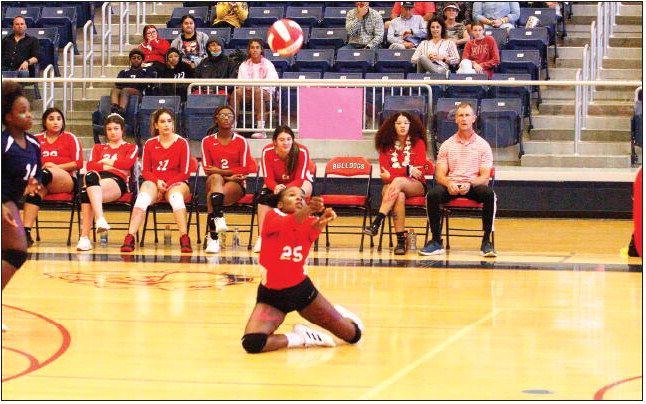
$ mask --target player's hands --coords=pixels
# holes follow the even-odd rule
[[[474,69],[477,73],[483,73],[483,67],[477,63],[476,62],[472,62],[472,65]]]
[[[286,187],[284,184],[278,184],[274,189],[274,194],[278,194],[279,193],[283,190],[287,188]]]
[[[457,184],[453,182],[449,181],[447,188],[450,195],[458,195],[460,194],[460,190]]]
[[[35,194],[41,190],[41,186],[39,182],[33,177],[30,177],[24,191],[23,195]]]
[[[3,204],[2,205],[2,222],[7,224],[13,227],[18,227],[18,225],[11,210]]]
[[[28,70],[29,62],[27,61],[25,61],[19,66],[18,70]]]
[[[323,198],[319,196],[316,196],[311,198],[308,204],[308,207],[311,212],[316,213],[323,211],[324,207],[324,203]]]
[[[159,191],[164,192],[166,192],[168,188],[168,187],[167,183],[163,180],[159,179],[156,184]]]
[[[380,176],[383,181],[388,180],[390,177],[390,173],[383,167],[381,167],[381,171]]]
[[[424,175],[422,171],[417,167],[413,166],[410,166],[410,176],[421,181],[424,181]]]
[[[239,174],[235,174],[230,177],[232,181],[236,181],[239,182],[244,181],[247,177],[247,175]]]
[[[326,208],[321,216],[313,223],[313,227],[319,230],[322,230],[327,224],[336,219],[337,215],[332,208]]]
[[[459,194],[464,195],[465,195],[469,192],[471,185],[470,183],[462,183],[458,185],[459,190]]]

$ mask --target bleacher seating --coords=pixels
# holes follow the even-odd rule
[[[427,81],[440,80],[448,80],[448,73],[432,73],[426,72],[424,73],[409,73],[407,76],[408,79],[413,80],[423,80]],[[438,84],[431,84],[432,98],[432,105],[435,106],[438,98],[444,97],[445,93],[446,86]]]
[[[319,49],[327,49],[331,48],[338,49],[346,43],[347,39],[347,31],[341,27],[327,27],[325,28],[312,28],[311,31],[308,44],[310,48]]]
[[[181,29],[179,28],[167,28],[159,27],[161,28],[157,28],[159,38],[167,40],[169,42],[171,42],[178,37],[181,33]]]
[[[511,30],[509,34],[509,38],[507,46],[508,49],[519,50],[529,50],[534,49],[540,51],[541,61],[541,68],[546,69],[546,79],[550,80],[547,52],[549,41],[547,28],[543,27],[538,27],[534,28],[516,28]]]
[[[27,27],[31,28],[40,27],[41,7],[9,7],[3,12],[2,25],[3,28],[12,28],[13,19],[18,16],[24,17]]]
[[[524,153],[522,138],[522,101],[517,98],[502,98],[500,99],[484,99],[480,100],[480,109],[478,115],[480,136],[487,140],[492,148],[501,148],[511,146],[516,144],[520,144],[519,159]]]
[[[531,86],[491,86],[489,90],[489,98],[519,98],[522,100],[523,110],[523,115],[529,118],[529,129],[533,128],[531,108]],[[491,80],[504,80],[513,81],[520,80],[527,81],[531,80],[531,75],[527,74],[514,74],[494,73]]]
[[[288,6],[285,14],[285,18],[290,19],[298,23],[302,27],[310,27],[317,26],[323,18],[323,7],[317,6]]]
[[[265,48],[268,47],[265,41],[267,35],[268,27],[241,27],[233,30],[233,34],[228,46],[232,48],[246,49],[250,39],[255,39],[257,38],[262,39]]]
[[[506,48],[508,40],[508,34],[507,29],[503,28],[486,28],[485,31],[485,36],[492,36],[495,40],[498,47],[499,52]]]
[[[207,129],[213,124],[213,111],[219,106],[227,104],[227,96],[218,94],[188,94],[186,103],[183,115],[184,119],[184,128],[186,128],[186,134],[188,138],[192,140],[201,141],[206,134]]]
[[[478,108],[478,99],[460,98],[439,98],[435,106],[433,128],[434,140],[433,145],[434,155],[437,155],[438,146],[452,135],[456,133],[458,128],[455,119],[455,108],[461,103],[468,103],[472,105],[477,115]]]
[[[65,47],[67,43],[72,42],[75,54],[79,54],[76,43],[77,31],[77,24],[76,7],[43,7],[41,11],[40,24],[43,28],[57,27],[58,29],[60,41],[59,46],[61,48]]]
[[[211,25],[208,17],[209,13],[209,7],[178,7],[173,10],[171,17],[166,24],[168,28],[177,28],[181,27],[181,18],[185,15],[189,15],[193,17],[195,21],[195,28],[207,27]]]
[[[283,76],[284,79],[292,80],[299,79],[319,79],[322,77],[322,73],[317,71],[305,71],[301,72],[285,72]]]
[[[334,65],[334,70],[341,72],[360,72],[364,74],[373,71],[376,55],[376,51],[373,49],[339,49],[336,55],[336,59]]]
[[[306,71],[318,71],[323,73],[331,69],[334,62],[334,50],[330,49],[303,49],[297,53],[294,65],[292,70],[301,72]]]
[[[219,28],[210,27],[212,28],[197,28],[196,30],[199,32],[203,32],[210,37],[216,37],[222,39],[224,43],[224,47],[227,47],[231,37],[231,28],[223,28],[217,27]]]
[[[529,16],[536,16],[540,21],[540,26],[548,28],[548,44],[554,46],[555,53],[554,56],[554,61],[555,63],[558,56],[558,51],[556,37],[558,19],[557,21],[556,9],[550,8],[521,8],[519,20],[517,21],[518,27],[524,27]]]
[[[320,24],[323,27],[341,27],[345,28],[346,14],[353,6],[347,7],[340,6],[336,7],[329,6],[325,8],[323,18]]]
[[[398,72],[406,74],[413,71],[413,66],[410,61],[415,51],[413,50],[377,49],[376,52],[376,57],[374,67],[377,72]]]
[[[353,73],[333,72],[325,72],[322,79],[362,79],[362,74],[360,73]]]
[[[391,96],[389,95],[384,98],[382,117],[380,123],[393,114],[401,111],[405,111],[417,116],[422,121],[427,128],[429,124],[428,117],[428,104],[426,96]]]
[[[540,52],[536,50],[502,50],[500,56],[501,62],[497,67],[498,72],[512,74],[530,74],[533,80],[540,80],[540,75],[541,63]],[[537,102],[539,106],[542,101],[539,86],[533,86],[532,91],[537,93]]]
[[[248,12],[248,16],[244,23],[245,26],[250,27],[270,26],[276,21],[284,17],[284,7],[277,7],[267,6],[265,7],[249,7]]]
[[[471,86],[454,85],[448,85],[445,89],[445,97],[450,98],[473,98],[480,99],[484,97],[488,90],[488,86],[475,85]],[[484,73],[478,74],[465,74],[449,73],[449,80],[462,80],[466,81],[477,80],[488,80],[488,75]]]
[[[177,133],[181,133],[178,123],[182,122],[181,115],[181,98],[178,96],[144,96],[142,98],[137,117],[138,128],[136,129],[137,137],[140,142],[147,140],[150,136],[151,131],[150,116],[157,109],[163,107],[172,110],[175,114],[175,121],[176,125],[175,129]]]
[[[99,136],[104,135],[104,122],[106,118],[111,112],[111,100],[109,95],[105,95],[100,98],[97,106],[97,110],[92,113],[92,124],[95,143],[101,143]],[[126,112],[124,119],[126,126],[126,134],[134,137],[136,133],[137,114],[139,109],[139,98],[134,95],[130,97],[126,106]]]

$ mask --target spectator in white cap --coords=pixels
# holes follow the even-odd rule
[[[447,38],[455,43],[457,47],[461,48],[468,42],[470,38],[464,23],[456,21],[456,19],[460,10],[459,6],[455,3],[449,3],[443,8],[443,12],[445,21]]]
[[[401,11],[400,16],[392,20],[388,30],[387,39],[389,44],[389,49],[415,49],[424,38],[426,34],[426,23],[421,15],[413,15],[412,12],[414,6],[413,2],[401,2]]]

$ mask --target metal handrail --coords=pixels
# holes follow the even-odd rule
[[[94,57],[94,25],[92,20],[88,20],[83,28],[83,36],[84,40],[83,47],[83,54],[82,58],[83,64],[83,77],[91,79],[93,77]],[[87,96],[87,82],[83,82],[82,89],[82,96],[85,100]],[[93,88],[93,82],[90,80],[90,88]],[[88,63],[89,65],[89,72],[88,69]]]
[[[581,138],[581,134],[583,123],[583,113],[582,109],[583,99],[583,95],[584,91],[581,86],[575,86],[575,97],[576,101],[575,106],[575,132],[574,147],[573,151],[574,155],[578,155],[579,143]],[[578,69],[575,77],[577,81],[581,80],[582,76],[582,69]]]
[[[112,35],[112,8],[109,2],[105,2],[102,7],[102,28],[101,45],[102,43],[101,52],[101,77],[105,79],[106,66],[111,67]]]
[[[64,63],[64,71],[63,78],[69,79],[74,77],[74,50],[72,42],[68,42],[63,51]],[[68,110],[71,111],[73,110],[73,92],[74,82],[69,80],[64,82],[63,105],[63,109],[64,115],[67,115]],[[68,95],[68,90],[69,92],[69,98]]]
[[[146,8],[147,2],[137,2],[136,5],[136,32],[141,32],[143,28],[146,24]]]
[[[47,109],[54,106],[55,90],[54,81],[43,83],[43,96],[42,100],[43,108],[43,112]],[[55,71],[54,66],[51,64],[44,69],[43,74],[43,78],[55,79]]]
[[[591,70],[590,55],[591,52],[588,44],[585,44],[583,51],[583,61],[582,80],[587,81],[591,80],[592,72]],[[590,89],[593,87],[587,87],[582,90],[582,100],[581,106],[583,110],[581,120],[581,124],[584,126],[587,115],[588,109],[588,105],[591,100],[592,95]]]
[[[130,2],[119,2],[119,55],[124,55],[123,50],[124,45],[129,45],[130,25]],[[124,33],[124,27],[125,29],[125,36]]]

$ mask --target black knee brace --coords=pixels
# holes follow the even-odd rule
[[[27,252],[19,250],[11,249],[2,249],[2,260],[7,262],[15,268],[18,269],[22,266],[27,259]]]
[[[356,333],[355,332],[355,337],[350,340],[346,341],[347,342],[351,344],[355,344],[361,339],[362,335],[362,333],[360,329],[356,323],[352,323],[354,324]]]
[[[85,176],[85,183],[86,187],[95,186],[99,186],[100,184],[100,179],[101,179],[98,173],[94,171],[89,171]]]
[[[216,192],[212,192],[210,196],[211,204],[216,215],[216,218],[221,213],[222,207],[224,203],[224,198],[225,198],[224,194]]]
[[[274,195],[273,191],[267,188],[262,188],[261,190],[256,193],[256,203],[259,204],[273,206],[274,203],[273,198],[274,200],[273,195]]]
[[[36,194],[29,194],[25,196],[25,202],[31,204],[35,205],[40,207],[42,202],[42,198],[39,194],[35,193]]]
[[[85,187],[80,191],[79,195],[81,203],[90,203],[89,196],[88,196],[86,187]]]
[[[51,183],[53,177],[52,176],[51,172],[46,168],[44,169],[42,169],[41,180],[43,186],[46,186]]]
[[[249,334],[245,334],[242,338],[242,345],[244,349],[245,349],[247,353],[260,353],[266,344],[268,337],[268,335],[260,333],[253,333]]]

